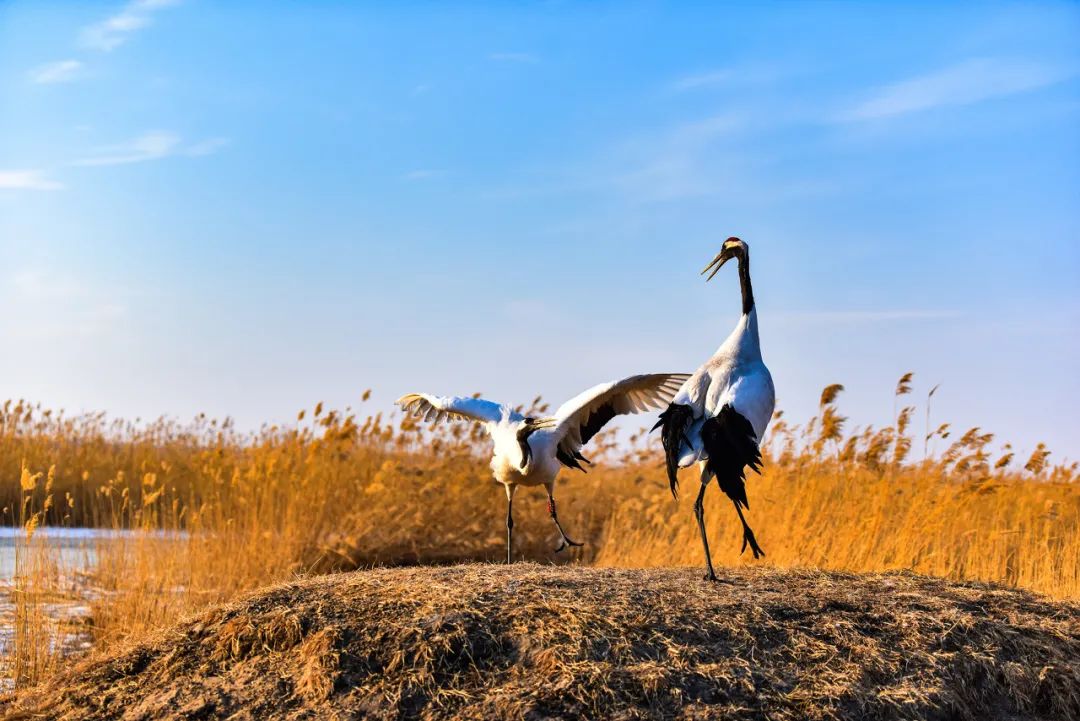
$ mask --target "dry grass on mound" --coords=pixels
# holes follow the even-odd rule
[[[726,571],[726,583],[707,584],[691,569],[641,570],[589,569],[524,564],[507,567],[488,565],[362,571],[288,583],[202,613],[173,628],[101,658],[86,661],[9,706],[7,719],[89,719],[514,718],[967,719],[1063,719],[1080,717],[1080,607],[1001,587],[956,583],[901,573],[863,575],[799,570],[741,569]]]

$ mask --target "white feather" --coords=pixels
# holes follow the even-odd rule
[[[775,401],[775,392],[771,376],[762,359],[758,331],[756,307],[741,317],[735,328],[710,359],[685,382],[673,399],[674,403],[691,406],[694,411],[694,421],[687,433],[689,444],[684,443],[679,452],[679,467],[686,467],[707,459],[700,436],[701,427],[706,419],[717,415],[723,406],[729,404],[750,422],[760,443],[772,417]]]
[[[561,405],[552,418],[540,420],[541,425],[531,432],[527,441],[531,451],[531,460],[523,467],[524,459],[518,434],[525,426],[527,418],[505,405],[479,398],[445,397],[419,393],[407,394],[396,402],[407,414],[436,422],[443,418],[465,418],[484,423],[494,442],[492,468],[498,481],[508,484],[537,485],[552,485],[561,467],[556,455],[560,446],[568,453],[580,450],[583,444],[582,429],[595,411],[609,404],[616,415],[660,409],[666,405],[689,375],[670,373],[632,376],[621,380],[596,385]]]

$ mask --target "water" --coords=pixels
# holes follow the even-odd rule
[[[99,542],[121,537],[132,532],[99,529],[81,528],[43,528],[37,530],[34,535],[35,541],[42,542],[51,548],[60,567],[68,571],[80,572],[91,569],[96,562],[95,546]],[[25,539],[25,532],[20,528],[0,527],[0,585],[10,584],[14,578],[15,570],[16,541]]]
[[[37,529],[33,537],[34,550],[26,551],[25,532],[22,528],[1,527],[0,532],[0,693],[11,688],[13,681],[4,662],[14,637],[15,607],[12,597],[15,577],[16,543],[22,543],[24,552],[38,554],[42,543],[61,571],[65,590],[52,601],[41,606],[46,614],[54,620],[64,620],[69,628],[77,629],[90,619],[89,603],[95,593],[89,583],[90,574],[97,562],[97,549],[103,544],[120,540],[146,536],[146,532],[126,530],[46,527]],[[77,630],[61,640],[65,653],[79,653],[89,648],[90,638],[87,632]],[[168,538],[176,538],[178,534],[170,534]]]
[[[43,527],[36,530],[33,538],[35,542],[43,542],[53,550],[58,564],[63,571],[77,574],[91,570],[96,562],[96,549],[98,545],[111,541],[144,537],[152,535],[170,539],[185,538],[186,532],[157,533],[137,530],[123,530],[88,528]],[[23,528],[0,527],[0,586],[10,584],[14,577],[15,567],[15,549],[17,540],[26,538]]]

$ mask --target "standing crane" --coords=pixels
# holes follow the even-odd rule
[[[598,384],[561,405],[552,417],[541,418],[527,417],[508,406],[479,398],[442,397],[419,393],[406,394],[395,402],[407,413],[436,423],[445,418],[466,419],[482,423],[494,442],[491,466],[496,481],[504,485],[507,499],[507,563],[512,563],[513,498],[518,486],[545,486],[548,496],[548,512],[561,537],[556,553],[570,546],[584,545],[569,539],[558,519],[554,495],[555,479],[563,466],[585,472],[581,462],[589,463],[580,450],[614,416],[661,409],[670,402],[689,374],[666,373],[631,376],[620,381]]]
[[[743,528],[743,553],[749,545],[756,560],[764,554],[744,516],[743,509],[749,509],[745,486],[745,467],[760,471],[761,459],[759,444],[773,413],[775,398],[773,381],[761,355],[757,315],[750,278],[748,245],[737,237],[729,237],[720,251],[701,273],[712,271],[706,280],[711,280],[726,262],[737,258],[742,299],[742,314],[734,329],[709,360],[683,384],[653,429],[660,428],[671,492],[677,498],[678,470],[698,463],[701,483],[694,508],[704,550],[709,580],[717,580],[712,563],[704,521],[703,497],[712,478],[733,503]]]

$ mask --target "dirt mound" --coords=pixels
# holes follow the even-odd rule
[[[567,718],[950,719],[1080,718],[1080,605],[1051,602],[1026,592],[898,574],[867,575],[763,569],[725,571],[723,584],[708,584],[692,569],[640,570],[590,569],[519,564],[373,570],[322,577],[278,586],[212,610],[105,658],[94,659],[8,705],[6,718],[79,719]]]

